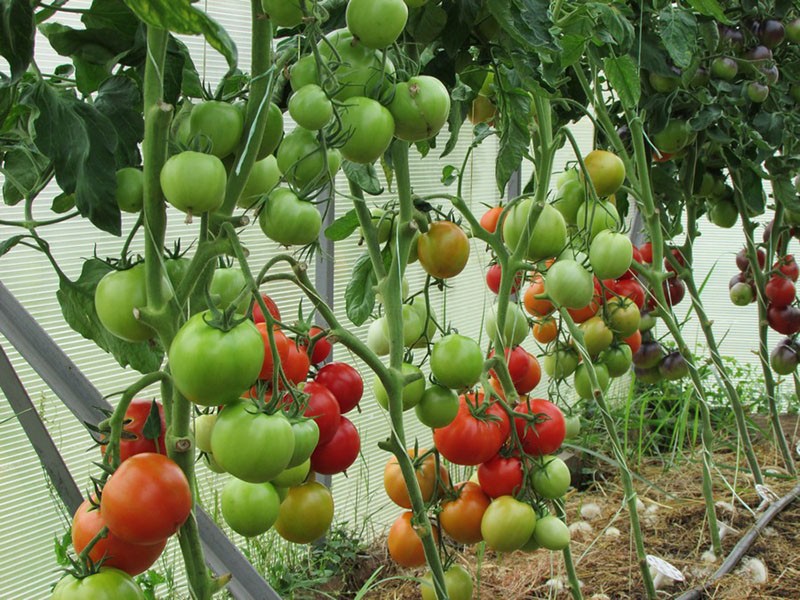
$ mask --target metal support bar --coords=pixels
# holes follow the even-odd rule
[[[16,299],[0,280],[0,331],[16,349],[26,362],[32,366],[42,379],[76,417],[82,422],[96,425],[105,417],[100,409],[111,410],[111,406],[64,352],[57,345]],[[207,562],[216,574],[231,573],[232,579],[227,588],[237,600],[282,600],[279,596],[260,575],[202,508],[197,506],[195,512]],[[71,478],[64,464],[64,472],[59,479]]]
[[[0,346],[0,386],[22,427],[30,441],[48,477],[65,506],[73,515],[83,501],[82,493],[74,480],[48,431],[19,378],[2,346]]]
[[[522,175],[519,169],[512,173],[507,185],[507,196],[508,200],[515,198],[521,194],[522,190]]]

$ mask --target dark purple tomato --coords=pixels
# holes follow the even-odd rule
[[[769,48],[774,48],[784,41],[785,35],[785,29],[783,25],[780,21],[773,19],[769,19],[760,24],[758,36],[762,43]]]

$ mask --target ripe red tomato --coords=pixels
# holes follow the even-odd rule
[[[109,532],[106,537],[98,540],[89,552],[88,556],[93,562],[98,563],[103,559],[103,566],[117,568],[133,576],[145,571],[158,559],[167,543],[167,539],[148,545],[131,544],[116,537],[113,533]],[[72,543],[76,553],[80,553],[106,524],[98,508],[93,510],[91,502],[87,499],[78,508],[73,518],[71,531]]]
[[[773,275],[766,284],[765,289],[765,294],[771,305],[777,307],[783,307],[788,306],[794,302],[796,292],[793,280],[781,275]]]
[[[166,424],[162,405],[154,400],[144,399],[133,399],[126,411],[124,418],[123,435],[120,441],[119,452],[120,463],[133,455],[148,452],[155,452],[166,455],[165,440]],[[160,432],[156,439],[152,439],[145,436],[144,428],[152,409],[152,403],[155,403],[160,417]],[[105,454],[106,446],[101,445],[101,452]]]
[[[364,388],[363,381],[358,371],[347,363],[333,362],[322,367],[318,372],[314,380],[327,388],[337,400],[342,415],[353,409],[361,400]]]
[[[767,317],[769,325],[773,330],[785,335],[791,335],[800,331],[800,309],[792,305],[783,307],[769,306],[767,310]]]
[[[263,320],[256,323],[256,327],[261,335],[264,345],[264,358],[259,376],[259,379],[268,381],[272,379],[275,364],[266,323]],[[278,356],[278,362],[284,366],[288,356],[290,343],[286,335],[278,329],[273,329],[273,337]]]
[[[469,481],[455,485],[455,491],[458,495],[455,499],[442,502],[442,509],[439,515],[439,520],[443,530],[458,543],[465,544],[473,544],[482,541],[481,524],[483,516],[490,503],[490,499],[476,482]]]
[[[551,313],[555,308],[549,299],[536,297],[545,294],[545,287],[544,278],[540,273],[536,273],[532,278],[530,286],[526,290],[523,297],[523,303],[525,308],[528,313],[536,317],[544,317]]]
[[[485,402],[483,392],[462,395],[459,399],[459,411],[454,420],[447,426],[434,430],[433,438],[435,446],[444,457],[455,464],[468,465],[477,465],[488,460],[498,452],[510,433],[510,424],[508,416],[499,404]],[[473,415],[473,411],[491,416],[491,420],[484,420]]]
[[[100,506],[101,514],[111,532],[121,540],[136,544],[154,544],[159,543],[178,531],[188,517],[192,508],[192,495],[188,480],[178,465],[166,456],[154,453],[145,453],[133,456],[123,463],[107,481],[102,491]]]
[[[490,266],[486,273],[486,282],[488,287],[494,294],[498,294],[500,289],[502,274],[502,270],[501,265],[496,263]],[[517,273],[510,290],[512,294],[516,294],[522,281],[522,277],[521,273]]]
[[[628,344],[631,348],[632,354],[635,354],[641,346],[642,340],[641,332],[637,330],[630,336],[624,339],[624,343]]]
[[[523,470],[521,460],[517,457],[504,457],[500,455],[496,456],[478,466],[477,473],[481,488],[485,494],[491,498],[495,498],[506,495],[515,495],[523,485]]]
[[[331,439],[324,444],[320,443],[311,455],[311,469],[319,474],[331,475],[343,472],[353,464],[357,458],[360,450],[360,437],[357,430],[351,421],[345,417],[341,417],[339,425]]]
[[[551,342],[557,338],[558,334],[558,325],[554,318],[547,318],[535,323],[532,329],[533,337],[541,344],[546,344]]]
[[[516,412],[537,416],[535,422],[519,417],[515,417],[514,422],[516,429],[524,450],[528,454],[535,456],[540,456],[553,453],[558,450],[565,438],[566,432],[565,420],[562,412],[556,405],[546,399],[530,399],[521,403],[515,408]]]
[[[798,276],[800,276],[800,268],[793,255],[789,254],[781,258],[773,265],[773,269],[780,271],[784,276],[795,282],[798,280]]]
[[[326,338],[324,337],[317,340],[315,344],[312,352],[309,357],[312,364],[316,365],[322,363],[330,356],[332,349],[332,343]],[[308,337],[311,338],[316,336],[324,331],[321,327],[313,326],[309,330]],[[300,341],[300,346],[307,350],[309,345],[305,339]]]
[[[294,341],[290,340],[288,346],[288,350],[286,358],[282,365],[285,375],[292,383],[297,384],[305,381],[308,375],[310,364],[310,359],[304,348]]]
[[[637,248],[641,257],[641,263],[645,264],[652,264],[653,257],[652,242],[648,241]]]
[[[395,562],[404,567],[418,567],[425,564],[424,549],[420,538],[411,522],[413,512],[407,511],[399,516],[390,529],[387,540],[388,547],[390,555]],[[438,543],[438,535],[437,528],[432,529],[434,538]]]
[[[280,321],[281,319],[281,315],[276,303],[266,294],[262,294],[262,298],[269,312],[275,320]],[[252,311],[253,321],[256,323],[264,322],[265,320],[264,316],[259,304],[255,303]]]
[[[480,218],[480,225],[489,232],[492,233],[496,231],[499,219],[503,209],[500,205],[495,207],[491,208]]]
[[[425,271],[434,277],[442,279],[452,278],[460,273],[465,267],[469,257],[469,241],[463,230],[456,224],[450,221],[437,221],[430,224],[428,232],[419,235],[417,249],[419,261]]]
[[[303,415],[314,419],[319,428],[319,445],[324,445],[333,438],[339,426],[341,417],[339,405],[334,395],[325,386],[318,382],[314,381],[305,384],[303,392],[309,395],[306,408]]]
[[[645,292],[641,284],[636,279],[626,279],[622,280],[616,280],[609,285],[609,282],[604,282],[614,294],[626,298],[630,298],[640,309],[644,306],[646,297]]]

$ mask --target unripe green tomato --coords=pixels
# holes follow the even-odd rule
[[[300,0],[262,0],[261,3],[264,11],[275,25],[282,27],[295,27],[301,23],[304,15],[300,4]]]
[[[357,163],[368,164],[380,158],[389,146],[394,136],[395,126],[393,117],[389,110],[376,101],[366,97],[357,96],[346,100],[340,113],[340,118],[343,130],[348,136],[341,149],[342,157]]]
[[[520,548],[529,540],[535,529],[537,518],[533,507],[510,496],[502,496],[493,500],[484,513],[481,522],[481,532],[486,543],[489,547],[499,552],[512,552]]]
[[[696,133],[692,130],[687,121],[679,119],[670,119],[664,128],[652,136],[653,142],[658,150],[665,153],[672,154],[676,154],[682,150],[695,139]]]
[[[574,373],[578,366],[579,362],[578,354],[571,348],[563,346],[557,346],[548,350],[543,362],[543,367],[548,376],[554,379],[564,379]]]
[[[567,242],[567,229],[565,220],[561,213],[550,204],[545,203],[530,234],[526,256],[529,260],[536,261],[555,256],[564,249]],[[512,207],[503,224],[503,236],[506,243],[511,250],[516,247],[528,226],[529,217],[535,206],[533,199],[527,198]]]
[[[284,126],[283,115],[279,107],[274,103],[270,103],[264,132],[257,156],[257,160],[261,160],[274,153],[278,147],[283,136]]]
[[[224,487],[221,494],[221,509],[222,515],[226,522],[234,531],[246,537],[252,537],[263,533],[270,529],[277,519],[281,502],[277,492],[271,483],[250,483],[231,477]]]
[[[584,159],[584,163],[590,180],[594,186],[598,197],[602,198],[614,194],[620,187],[624,181],[626,176],[624,164],[620,158],[613,153],[603,150],[593,150]]]
[[[375,49],[382,49],[394,43],[400,35],[405,27],[408,16],[408,8],[403,0],[349,0],[346,11],[346,19],[348,30],[366,46]]]
[[[417,348],[426,347],[429,341],[431,341],[435,334],[437,329],[436,324],[436,315],[433,306],[427,306],[424,295],[417,295],[411,300],[411,305],[418,313],[425,329],[423,336],[413,347]],[[407,296],[407,285],[403,294]]]
[[[224,200],[227,177],[225,168],[221,160],[213,155],[190,151],[184,151],[169,158],[165,163],[160,173],[160,182],[164,196],[168,202],[181,211],[192,214],[198,214],[215,210],[221,206]]]
[[[388,108],[394,118],[395,126],[395,136],[403,140],[414,142],[425,140],[435,137],[447,121],[450,110],[450,97],[446,88],[439,79],[431,76],[421,75],[397,84],[393,98]]]
[[[460,389],[472,387],[479,379],[483,371],[483,353],[477,342],[470,338],[459,334],[449,334],[435,343],[431,352],[430,363],[431,372],[439,383],[451,389]]]
[[[594,295],[594,283],[590,273],[574,260],[562,259],[551,265],[545,275],[545,290],[552,301],[558,305],[574,309],[580,309],[590,305]]]
[[[588,370],[585,364],[580,364],[575,372],[574,383],[575,390],[579,397],[583,399],[589,400],[594,398],[593,389],[589,376]],[[608,370],[605,365],[599,363],[593,364],[600,389],[604,391],[607,389],[610,379]]]
[[[601,352],[610,346],[613,340],[613,333],[600,316],[592,316],[578,326],[583,331],[584,345],[590,356],[596,356]]]
[[[579,415],[575,414],[565,417],[565,439],[570,440],[575,439],[579,436],[581,429],[581,420]]]
[[[202,414],[195,417],[194,424],[194,432],[196,445],[199,450],[208,454],[212,452],[211,445],[211,436],[214,425],[217,419],[217,414]]]
[[[403,410],[406,411],[416,406],[421,399],[426,387],[426,382],[421,370],[417,367],[408,363],[403,363],[401,369],[404,376],[415,374],[419,374],[418,378],[404,386],[402,390],[402,396]],[[376,375],[373,381],[373,389],[376,400],[381,407],[388,410],[388,406],[389,398],[381,380]]]
[[[367,346],[379,356],[385,356],[389,354],[390,350],[390,343],[386,331],[388,327],[385,323],[385,317],[380,317],[371,323],[367,333]]]
[[[602,200],[598,202],[588,202],[579,207],[576,217],[576,223],[580,231],[590,231],[589,240],[593,241],[596,236],[602,231],[607,230],[617,231],[621,225],[621,220],[618,212],[615,206],[609,201]]]
[[[532,481],[533,487],[537,494],[543,498],[552,499],[561,498],[567,491],[571,482],[571,474],[569,468],[565,462],[556,456],[547,455],[542,457],[540,466],[535,469],[532,476]]]
[[[578,179],[568,179],[559,189],[553,205],[562,215],[566,223],[570,225],[576,225],[578,210],[585,204],[586,200],[585,184]],[[578,173],[572,170],[567,173]]]
[[[116,171],[116,177],[117,185],[115,198],[121,211],[132,213],[138,213],[143,208],[144,190],[144,179],[142,170],[131,167],[127,167]]]
[[[459,402],[457,394],[452,390],[439,385],[433,385],[426,388],[419,402],[415,407],[415,412],[421,423],[431,428],[440,428],[450,424],[458,414]]]
[[[309,54],[300,58],[291,68],[289,72],[289,79],[292,90],[296,92],[308,85],[319,83],[319,79],[316,60],[313,54]]]
[[[268,156],[262,160],[255,162],[247,181],[237,202],[237,205],[242,208],[252,208],[262,196],[270,193],[280,182],[282,175],[277,165],[277,159],[273,156]]]
[[[405,347],[409,347],[420,339],[423,334],[424,328],[424,323],[420,318],[418,311],[414,309],[411,305],[404,304],[402,308],[402,322],[403,344]],[[389,324],[388,320],[384,320],[383,324],[384,328],[384,334],[389,340]]]
[[[720,200],[713,203],[709,206],[707,217],[715,225],[719,227],[728,229],[733,227],[736,223],[739,216],[738,211],[734,203],[727,200]]]
[[[591,244],[589,252],[590,265],[599,280],[616,279],[626,273],[631,265],[633,257],[633,246],[629,238],[624,234],[605,229],[597,233]]]
[[[449,600],[471,600],[473,597],[473,583],[470,574],[460,565],[454,564],[448,568],[444,575],[445,586]],[[423,577],[421,583],[421,596],[422,600],[436,600],[436,593],[433,585],[431,572],[427,572]]]
[[[620,377],[629,371],[632,363],[632,348],[627,344],[621,344],[609,348],[605,350],[600,354],[599,361],[606,366],[610,377]]]
[[[656,324],[656,318],[650,311],[646,311],[641,313],[639,327],[639,332],[644,332],[649,330],[653,328]]]
[[[541,547],[554,551],[558,551],[563,550],[569,546],[570,540],[570,534],[569,529],[565,523],[553,515],[548,515],[537,520],[536,526],[533,534],[534,538]]]
[[[289,113],[298,125],[309,130],[317,130],[321,129],[330,122],[333,116],[333,106],[329,98],[321,87],[315,84],[307,84],[298,90],[290,97],[288,105]]]
[[[307,245],[317,240],[321,230],[321,215],[315,205],[299,198],[291,190],[284,188],[277,188],[269,195],[264,208],[259,215],[259,223],[266,236],[282,245]]]
[[[526,339],[530,330],[526,316],[517,304],[510,303],[507,310],[504,329],[502,335],[505,346],[510,347],[516,346]],[[493,340],[498,333],[497,316],[497,305],[493,305],[489,310],[485,320],[484,329],[487,335]]]
[[[244,125],[243,111],[238,107],[228,103],[219,101],[207,101],[197,105],[192,109],[190,119],[191,136],[200,143],[210,145],[209,152],[219,158],[224,158],[233,152],[242,136]]]
[[[326,156],[317,138],[317,133],[298,127],[284,137],[277,151],[277,165],[288,183],[301,190],[312,184],[321,185],[325,182],[327,163]]]
[[[306,479],[310,471],[310,457],[306,461],[294,467],[290,467],[286,469],[276,477],[271,480],[271,483],[275,486],[285,488],[296,486],[302,484]]]

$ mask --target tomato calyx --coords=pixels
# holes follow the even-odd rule
[[[503,407],[502,399],[499,398],[493,401],[491,400],[493,393],[489,400],[484,400],[483,394],[478,392],[469,392],[464,394],[465,402],[471,416],[480,421],[487,422],[503,422],[502,418],[495,414],[490,413],[489,410],[494,404],[499,404]],[[502,361],[501,357],[496,357],[496,360]]]

